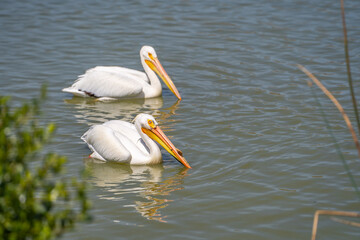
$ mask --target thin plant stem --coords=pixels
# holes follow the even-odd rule
[[[344,2],[345,1],[341,0],[341,7],[342,21],[344,37],[344,47],[347,70],[348,80],[349,85],[350,93],[352,97],[352,101],[354,109],[355,117],[356,117],[357,125],[359,133],[360,135],[360,123],[356,100],[353,88],[351,72],[350,67],[350,61],[348,47],[347,33],[345,17]]]
[[[304,67],[302,65],[298,64],[298,68],[304,72],[320,89],[324,92],[335,105],[338,109],[342,115],[349,129],[356,147],[358,152],[359,157],[360,159],[360,145],[358,139],[350,121],[342,106],[341,105],[337,100],[326,88],[317,78]]]
[[[360,223],[359,222],[355,222],[342,219],[334,217],[331,218],[331,219],[336,222],[338,222],[343,224],[352,225],[350,226],[360,227]]]
[[[318,223],[319,215],[328,215],[339,216],[356,217],[360,217],[360,213],[354,212],[341,211],[327,210],[317,210],[314,215],[313,227],[312,232],[312,240],[315,240],[317,232]]]
[[[320,112],[322,115],[327,128],[332,139],[333,139],[336,151],[341,160],[345,170],[346,170],[347,174],[354,189],[359,199],[360,199],[360,193],[357,185],[355,180],[347,163],[346,162],[339,145],[334,135],[329,122],[324,111],[323,110],[322,104],[320,102],[316,93],[316,91],[315,93],[312,87],[311,90],[311,91],[315,97],[316,102],[317,102],[320,107]]]

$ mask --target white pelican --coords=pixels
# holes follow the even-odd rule
[[[93,152],[90,157],[106,161],[110,161],[124,163],[128,163],[136,165],[157,164],[162,162],[162,157],[161,152],[156,142],[157,142],[163,147],[175,158],[181,163],[188,168],[192,168],[190,166],[182,155],[181,151],[176,148],[161,130],[153,116],[142,113],[135,118],[133,124],[119,120],[114,120],[106,122],[100,125],[94,125],[80,138],[85,141]]]
[[[147,46],[143,46],[140,51],[140,56],[142,65],[146,73],[135,70],[122,67],[112,66],[97,66],[86,71],[85,74],[79,76],[72,86],[63,89],[62,91],[74,94],[76,96],[101,98],[100,100],[123,98],[151,98],[161,96],[162,92],[161,84],[157,76],[157,74],[180,101],[181,97],[177,89],[158,59],[154,48]]]

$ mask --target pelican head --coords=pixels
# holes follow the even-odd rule
[[[175,85],[162,66],[153,47],[149,46],[143,46],[140,51],[141,56],[152,71],[154,71],[163,81],[167,86],[180,101],[181,97]]]
[[[135,124],[140,124],[141,129],[143,133],[144,133],[148,136],[153,140],[157,142],[166,150],[176,159],[187,168],[191,168],[186,159],[182,156],[182,152],[176,148],[173,144],[163,132],[158,125],[158,124],[154,117],[148,114],[139,114],[135,119]]]

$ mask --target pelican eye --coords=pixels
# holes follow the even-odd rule
[[[150,53],[148,54],[150,59],[154,60],[154,58],[152,54]]]
[[[148,125],[152,128],[155,128],[155,125],[153,121],[149,119],[148,121]]]

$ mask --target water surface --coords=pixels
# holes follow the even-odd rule
[[[185,1],[44,1],[5,1],[0,4],[0,95],[11,95],[15,102],[26,101],[36,96],[42,83],[48,83],[48,100],[44,102],[42,120],[55,122],[59,128],[48,149],[68,156],[66,177],[78,177],[81,170],[87,168],[91,174],[86,180],[91,186],[89,197],[93,204],[94,221],[89,224],[81,224],[72,232],[65,234],[66,239],[178,239],[310,239],[314,211],[318,209],[359,211],[359,200],[324,121],[324,114],[329,122],[337,142],[356,182],[360,184],[359,161],[350,135],[339,112],[316,87],[310,88],[306,85],[307,78],[294,64],[302,64],[315,74],[335,95],[353,120],[345,67],[340,7],[339,1]],[[79,137],[92,125],[114,119],[130,121],[140,112],[153,114],[178,148],[182,150],[193,169],[185,169],[163,150],[164,164],[156,166],[128,166],[95,162],[87,159],[90,151]],[[183,98],[180,103],[164,85],[163,97],[144,100],[126,100],[104,103],[76,97],[60,92],[87,69],[99,65],[117,65],[141,70],[139,51],[142,45],[154,46],[164,67],[175,83]],[[351,64],[356,94],[360,92],[359,76],[360,72],[360,8],[358,2],[348,0],[346,6]],[[319,239],[359,239],[359,229],[333,222],[327,217],[320,217]]]

